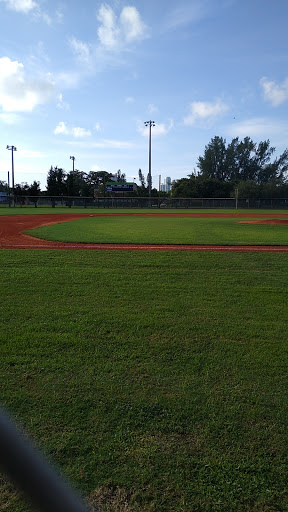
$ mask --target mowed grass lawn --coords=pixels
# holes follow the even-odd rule
[[[253,216],[248,218],[222,217],[166,217],[160,214],[152,217],[110,216],[89,217],[65,223],[41,227],[27,232],[29,235],[48,240],[54,240],[66,242],[103,243],[169,244],[188,244],[251,245],[288,245],[288,225],[244,224],[238,221],[255,220]]]
[[[226,253],[151,252],[2,250],[0,254],[1,270],[1,354],[0,363],[1,401],[17,421],[90,502],[103,511],[148,512],[240,512],[286,511],[288,507],[287,485],[288,473],[287,429],[288,417],[287,355],[288,275],[286,254]],[[2,480],[0,509],[9,512],[27,512],[31,509],[18,496],[10,484]]]

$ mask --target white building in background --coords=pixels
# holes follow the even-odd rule
[[[171,177],[166,177],[163,184],[161,184],[161,191],[166,192],[170,192],[171,190]]]

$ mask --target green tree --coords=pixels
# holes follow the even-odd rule
[[[116,174],[116,178],[117,182],[126,182],[126,174],[121,172],[121,170],[119,169]]]
[[[199,156],[197,166],[198,166],[203,177],[208,178],[214,178],[219,180],[223,180],[230,179],[227,172],[226,159],[226,140],[219,136],[215,136],[209,143],[207,146],[205,146],[204,156]]]
[[[266,161],[263,164],[259,172],[258,171],[257,182],[259,183],[266,184],[270,182],[275,182],[278,186],[285,182],[285,176],[288,170],[288,149],[286,149],[281,155],[272,162]]]
[[[7,192],[8,188],[8,184],[4,181],[0,180],[0,192]]]
[[[191,174],[188,178],[183,178],[177,181],[173,184],[172,193],[172,197],[192,197],[196,198],[203,197],[207,198],[218,197],[230,197],[233,190],[233,182],[223,181],[216,178],[211,178],[200,175]]]
[[[144,176],[141,169],[139,168],[138,174],[139,180],[141,184],[142,189],[145,189],[146,187],[145,177]]]
[[[81,196],[89,195],[89,185],[87,182],[87,174],[78,170],[74,170],[74,172],[72,171],[66,174],[66,180],[65,180],[67,191],[67,195],[76,197]]]
[[[112,180],[113,176],[113,174],[106,171],[98,171],[93,173],[93,180],[94,190],[93,195],[97,194],[104,195],[106,194],[106,183]]]
[[[271,147],[269,139],[256,144],[249,136],[240,141],[238,137],[234,138],[227,146],[226,140],[216,135],[205,148],[203,156],[199,156],[197,165],[203,178],[216,179],[223,181],[232,181],[236,183],[240,181],[254,181],[259,184],[268,182],[273,179],[282,182],[288,169],[288,150],[286,149],[280,156],[273,161],[270,160],[275,151],[275,147]]]
[[[261,187],[253,180],[243,180],[245,181],[241,181],[237,184],[238,194],[238,199],[259,199],[261,196]]]
[[[31,196],[31,201],[34,202],[35,209],[37,207],[39,196],[41,192],[40,186],[40,182],[35,180],[34,180],[32,184],[29,187],[27,191],[28,195]]]
[[[39,181],[34,180],[32,184],[28,187],[28,194],[32,196],[39,196],[41,192],[40,183]]]
[[[25,204],[25,200],[28,195],[29,191],[29,186],[27,182],[23,182],[20,184],[15,184],[14,187],[14,193],[17,198],[17,202],[23,205]]]
[[[47,194],[51,196],[60,196],[67,195],[67,187],[65,181],[66,175],[65,171],[61,168],[55,167],[53,169],[52,165],[47,176]]]
[[[138,175],[140,183],[140,186],[137,187],[137,195],[141,197],[148,197],[148,186],[146,186],[146,182],[144,174],[143,174],[141,169],[138,170]],[[152,195],[152,190],[151,193]]]
[[[193,173],[187,178],[182,178],[178,180],[175,181],[172,188],[172,194],[171,192],[172,197],[186,197],[184,198],[193,197],[199,197],[197,188],[196,177]]]

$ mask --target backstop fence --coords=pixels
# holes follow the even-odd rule
[[[250,199],[244,199],[226,198],[173,198],[153,197],[150,199],[147,197],[101,197],[93,198],[95,197],[48,196],[44,195],[36,196],[16,196],[0,196],[0,207],[15,207],[20,208],[31,207],[72,208],[139,208],[157,208],[162,209],[169,208],[176,209],[215,208],[246,209],[244,208],[267,209],[288,209],[288,198]]]

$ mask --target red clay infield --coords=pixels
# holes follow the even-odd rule
[[[88,249],[101,250],[105,249],[114,250],[174,250],[197,251],[238,251],[284,252],[288,252],[288,246],[228,246],[206,245],[170,245],[112,244],[102,244],[66,243],[43,240],[24,234],[23,231],[46,225],[71,221],[85,217],[98,216],[152,216],[156,215],[167,216],[217,217],[266,217],[266,220],[246,221],[242,222],[246,222],[276,224],[288,224],[288,220],[275,219],[275,217],[284,217],[286,214],[273,214],[273,219],[267,219],[268,214],[232,214],[170,213],[159,213],[121,213],[117,214],[113,213],[97,214],[68,214],[14,215],[0,215],[0,249]]]

